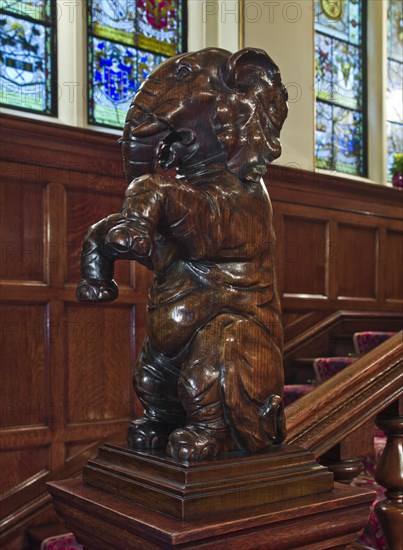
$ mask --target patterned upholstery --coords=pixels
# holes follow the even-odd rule
[[[365,354],[385,341],[396,334],[395,332],[379,332],[368,331],[362,332],[355,333],[353,337],[354,347],[357,355],[361,355]]]
[[[323,382],[327,380],[348,366],[352,363],[358,359],[355,357],[328,357],[324,358],[318,358],[314,360],[313,365],[317,381],[319,382]]]
[[[302,385],[285,385],[284,390],[284,405],[286,406],[290,404],[313,389],[315,386],[308,384]]]
[[[72,533],[67,533],[63,535],[53,536],[48,538],[44,540],[41,544],[40,550],[83,550],[83,546],[78,543]]]

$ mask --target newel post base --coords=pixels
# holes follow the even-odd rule
[[[157,549],[220,548],[243,549],[248,548],[282,550],[302,547],[317,550],[342,548],[356,540],[358,534],[368,520],[370,503],[374,500],[372,492],[333,483],[333,474],[316,463],[312,454],[294,445],[283,445],[261,453],[228,453],[217,458],[192,463],[180,462],[157,453],[138,452],[118,446],[104,445],[95,460],[89,462],[83,472],[83,478],[48,483],[56,510],[86,550]]]
[[[377,417],[377,426],[384,432],[387,437],[387,442],[383,453],[378,464],[375,478],[378,483],[386,488],[385,499],[377,503],[375,510],[389,548],[391,550],[403,550],[403,398],[397,401],[383,413]]]

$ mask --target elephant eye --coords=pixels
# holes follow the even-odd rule
[[[192,71],[190,67],[186,65],[181,65],[177,67],[175,71],[175,77],[180,80],[184,80],[190,75]]]

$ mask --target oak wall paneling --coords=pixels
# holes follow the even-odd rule
[[[118,301],[108,307],[79,305],[75,298],[75,286],[79,279],[79,257],[82,238],[90,225],[111,212],[120,210],[126,185],[123,173],[120,149],[114,136],[4,116],[1,120],[2,133],[0,203],[1,256],[0,275],[1,368],[0,375],[1,422],[0,437],[1,443],[0,464],[2,472],[0,534],[21,520],[21,509],[37,497],[38,481],[64,465],[92,443],[120,431],[123,437],[131,418],[141,411],[131,389],[131,367],[145,334],[144,326],[137,328],[136,323],[144,324],[150,273],[144,268],[123,261],[117,268],[116,277],[121,285],[121,294]]]
[[[85,306],[76,302],[75,287],[79,277],[79,256],[81,240],[90,225],[121,206],[126,186],[117,136],[3,115],[1,119],[0,226],[1,233],[0,296],[1,347],[0,397],[1,401],[0,464],[2,473],[0,533],[23,524],[24,512],[22,507],[34,502],[40,482],[51,472],[85,460],[85,450],[94,442],[120,430],[123,435],[128,423],[141,409],[131,390],[131,366],[145,336],[147,291],[151,276],[145,267],[120,261],[116,271],[121,293],[117,302],[103,306]],[[403,235],[401,197],[398,190],[272,165],[265,180],[272,200],[277,238],[277,269],[285,325],[310,324],[338,310],[388,313],[395,315],[402,310],[402,245]]]

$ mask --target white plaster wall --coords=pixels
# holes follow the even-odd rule
[[[314,162],[314,126],[315,114],[314,91],[314,0],[299,0],[291,2],[287,0],[268,1],[264,0],[244,0],[244,20],[245,46],[257,47],[267,51],[280,68],[283,80],[289,91],[289,116],[285,123],[281,139],[283,147],[282,156],[275,162],[313,170]],[[192,51],[205,47],[219,47],[233,51],[239,50],[239,23],[242,18],[240,11],[241,0],[188,0],[189,24],[188,47]]]
[[[314,165],[315,92],[314,87],[314,5],[313,0],[299,0],[295,1],[281,0],[274,1],[258,0],[245,0],[245,46],[254,46],[265,50],[280,67],[283,82],[289,91],[289,114],[284,126],[281,137],[283,151],[281,156],[275,163],[290,165],[312,170]]]

